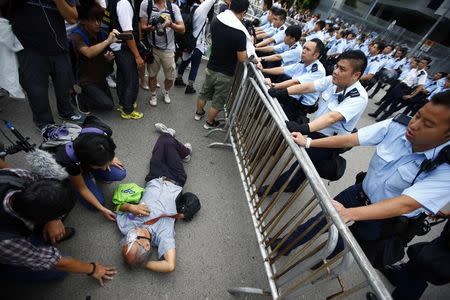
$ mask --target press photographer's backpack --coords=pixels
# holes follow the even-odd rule
[[[207,18],[205,21],[196,37],[193,34],[193,21],[195,12],[199,5],[193,6],[183,5],[180,9],[183,20],[185,27],[185,33],[179,33],[175,32],[175,39],[177,51],[187,52],[190,53],[196,48],[197,40],[207,23]]]

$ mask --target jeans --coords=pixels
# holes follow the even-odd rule
[[[103,206],[105,202],[105,198],[102,192],[95,183],[94,179],[106,182],[119,181],[123,180],[126,176],[126,170],[113,166],[111,166],[111,171],[103,170],[92,170],[83,174],[82,176],[87,187]],[[89,203],[77,192],[77,197],[80,202],[87,208],[93,210],[97,210]]]
[[[101,83],[95,83],[84,85],[82,87],[81,100],[90,108],[101,110],[112,110],[114,105],[113,99],[108,85],[107,83],[105,78]]]
[[[195,48],[192,53],[190,58],[186,60],[182,60],[182,61],[179,66],[178,71],[178,76],[181,77],[183,76],[185,70],[189,64],[190,63],[191,63],[191,67],[188,79],[189,81],[194,82],[196,78],[201,61],[202,55],[201,51],[196,48]]]
[[[352,226],[352,231],[357,239],[370,241],[379,239],[381,236],[383,222],[378,220],[372,220],[370,221],[361,221],[355,222]],[[343,191],[334,198],[337,201],[343,204],[346,208],[355,207],[359,207],[363,205],[356,195],[363,190],[361,184],[357,184],[352,186],[351,186]],[[317,220],[323,216],[322,211],[316,215],[297,227],[294,231],[288,238],[286,242],[281,249],[281,250],[294,241],[312,224]],[[309,232],[291,248],[297,247],[305,243],[314,237],[326,224],[326,220],[324,218]],[[333,257],[344,249],[344,244],[342,238],[339,236],[337,246],[329,258]]]
[[[61,271],[55,269],[36,271],[34,271],[26,267],[0,264],[0,280],[3,281],[14,282],[31,283],[35,283],[51,281],[64,279],[69,273]],[[34,233],[30,238],[32,244],[38,247],[47,245],[42,238],[42,235]]]
[[[42,55],[33,49],[26,48],[17,54],[19,65],[19,78],[22,86],[26,92],[30,107],[32,111],[34,123],[39,127],[54,123],[48,95],[49,80],[49,76],[52,78],[58,111],[59,115],[63,117],[70,117],[75,113],[70,103],[70,96],[69,92],[73,85],[74,81],[69,55],[64,53],[59,55],[47,56]]]
[[[155,178],[158,178],[164,176],[176,182],[177,185],[183,187],[186,181],[187,177],[183,164],[182,159],[190,154],[190,150],[169,134],[163,133],[159,137],[153,149],[152,156],[150,162],[150,170],[145,179],[147,182]]]
[[[117,72],[116,76],[117,80],[117,93],[119,101],[119,104],[123,107],[123,111],[128,114],[134,110],[133,105],[137,98],[139,87],[139,78],[137,66],[136,62],[134,57],[130,51],[126,46],[122,45],[121,50],[114,52],[117,68]]]

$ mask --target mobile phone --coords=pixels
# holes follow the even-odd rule
[[[133,39],[133,35],[130,33],[118,33],[120,34],[116,34],[116,37],[120,40],[124,41],[128,40],[132,40]]]

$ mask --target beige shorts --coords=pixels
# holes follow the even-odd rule
[[[174,57],[175,54],[174,51],[167,52],[154,48],[153,49],[154,62],[150,65],[148,67],[149,72],[151,77],[156,77],[162,65],[162,68],[164,73],[165,79],[170,80],[175,80],[175,75],[176,67]]]

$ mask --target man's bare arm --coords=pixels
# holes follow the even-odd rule
[[[172,272],[175,270],[176,264],[176,249],[174,248],[169,250],[164,254],[164,260],[158,261],[148,261],[145,266],[148,269],[152,271],[166,273]]]

